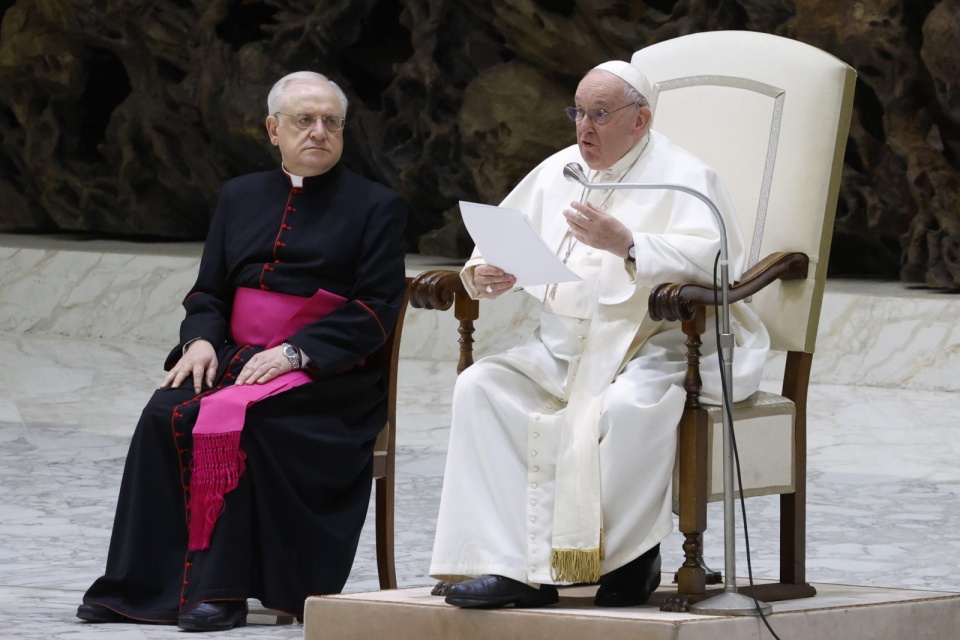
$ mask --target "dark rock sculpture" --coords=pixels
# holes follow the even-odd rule
[[[0,0],[0,231],[81,233],[161,239],[203,239],[221,182],[234,175],[275,165],[277,158],[263,131],[266,93],[274,80],[293,69],[316,69],[338,80],[350,98],[344,162],[400,191],[410,204],[410,249],[434,255],[463,256],[471,248],[456,207],[460,198],[495,203],[541,158],[573,141],[573,131],[561,112],[583,72],[602,60],[628,57],[643,46],[699,30],[742,29],[773,33],[816,45],[856,67],[859,77],[831,258],[831,273],[907,280],[950,289],[960,286],[960,39],[960,0],[875,0],[869,3],[840,0],[423,0],[133,0],[105,3],[92,0]]]

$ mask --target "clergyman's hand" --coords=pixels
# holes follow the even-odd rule
[[[251,384],[263,384],[283,374],[293,370],[293,366],[287,358],[282,354],[282,345],[263,351],[255,355],[246,363],[237,377],[235,385]]]
[[[572,234],[575,239],[591,247],[607,251],[621,258],[627,258],[629,248],[634,244],[632,233],[623,223],[595,206],[571,201],[572,210],[565,210],[563,213],[568,222]]]
[[[516,283],[516,276],[507,273],[501,269],[491,265],[481,264],[474,269],[473,276],[474,282],[480,292],[480,296],[489,299],[494,299],[507,292],[512,290]]]
[[[198,339],[191,343],[182,357],[167,374],[161,384],[161,388],[178,388],[185,379],[192,376],[195,393],[200,393],[204,380],[208,387],[212,387],[218,364],[218,361],[214,347],[210,342],[204,339]]]

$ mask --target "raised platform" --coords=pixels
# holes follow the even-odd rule
[[[594,588],[581,587],[562,590],[558,606],[536,609],[462,610],[445,604],[442,597],[431,596],[429,587],[311,598],[306,603],[304,640],[367,640],[378,637],[393,640],[502,640],[542,638],[553,640],[638,640],[766,640],[773,637],[758,617],[720,617],[658,611],[667,591],[662,587],[646,606],[617,609],[593,607],[592,602]],[[816,584],[818,595],[814,598],[773,603],[767,621],[780,638],[794,640],[944,640],[960,637],[960,594]]]

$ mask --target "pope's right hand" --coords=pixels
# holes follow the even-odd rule
[[[477,266],[474,270],[473,275],[474,282],[480,292],[480,296],[489,299],[494,299],[507,292],[512,290],[516,283],[516,278],[514,275],[507,273],[501,269],[491,265],[482,264]]]

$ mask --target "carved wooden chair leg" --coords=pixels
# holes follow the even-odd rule
[[[697,561],[704,571],[706,585],[712,585],[721,584],[723,580],[721,571],[712,569],[705,563],[702,552]],[[679,571],[676,571],[673,580],[674,584],[679,583]]]
[[[682,325],[686,338],[688,368],[684,384],[687,395],[686,404],[679,426],[678,441],[680,494],[679,499],[679,528],[684,537],[683,547],[685,560],[675,576],[678,587],[677,593],[667,598],[660,610],[667,611],[686,611],[692,599],[705,593],[706,571],[702,561],[703,552],[702,537],[706,529],[707,465],[707,431],[709,427],[709,419],[706,409],[701,405],[699,396],[702,388],[702,382],[699,372],[700,347],[702,343],[700,337],[705,328],[705,311],[700,307],[691,320],[683,320]]]
[[[459,322],[458,330],[459,356],[457,368],[458,374],[473,364],[474,322],[479,316],[479,301],[470,298],[460,279],[459,272],[442,270],[424,272],[415,278],[411,290],[410,304],[415,308],[446,311],[453,305],[454,316]],[[432,596],[446,596],[454,583],[441,580],[437,582],[430,592]]]

